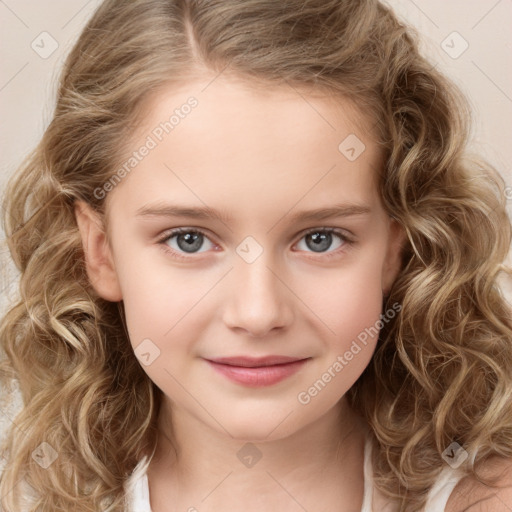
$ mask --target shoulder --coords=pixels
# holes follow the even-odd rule
[[[508,512],[512,511],[512,458],[493,457],[487,461],[482,471],[483,477],[496,477],[496,487],[491,487],[487,486],[472,476],[465,477],[458,483],[452,493],[445,509],[445,512]]]

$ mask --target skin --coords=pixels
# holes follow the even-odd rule
[[[257,510],[360,510],[363,496],[363,470],[364,422],[349,409],[344,395],[370,362],[377,339],[370,336],[357,355],[306,404],[298,402],[298,394],[309,389],[365,329],[375,325],[382,312],[383,295],[390,289],[399,271],[403,231],[383,210],[376,179],[382,160],[381,149],[372,137],[371,122],[346,99],[323,97],[284,86],[271,91],[250,86],[232,77],[221,76],[212,82],[210,77],[162,90],[145,105],[146,116],[130,150],[138,149],[155,126],[193,95],[200,104],[136,166],[107,197],[108,230],[103,229],[101,220],[85,203],[77,202],[76,215],[84,246],[89,279],[99,294],[110,302],[123,300],[130,339],[134,352],[143,340],[160,353],[144,370],[165,395],[158,421],[160,436],[157,452],[148,470],[151,506],[154,512],[186,510],[214,511]],[[213,370],[204,359],[236,355],[286,355],[309,359],[299,372],[275,385],[252,389],[233,382]],[[136,212],[157,202],[220,210],[232,219],[224,221],[155,215],[138,216]],[[298,212],[342,204],[368,208],[368,212],[321,220],[293,221],[292,216]],[[202,246],[192,255],[179,248],[177,235],[163,244],[161,240],[171,228],[198,228],[206,233]],[[304,230],[327,227],[338,229],[351,240],[346,242],[334,235],[330,246],[316,253]],[[355,134],[367,146],[355,161],[349,161],[337,148],[349,134]],[[235,250],[250,235],[263,252],[249,264]],[[249,441],[262,458],[249,469],[236,456]],[[164,247],[180,252],[186,259],[179,259]]]

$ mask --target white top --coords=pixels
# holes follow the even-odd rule
[[[136,467],[131,476],[125,485],[129,507],[127,512],[151,512],[149,490],[147,475],[146,471],[150,461],[145,456]],[[453,490],[463,475],[461,471],[454,469],[447,465],[443,469],[429,492],[426,504],[422,512],[443,512],[450,496]],[[373,509],[372,504],[374,500],[373,472],[371,462],[371,454],[372,448],[370,436],[368,436],[365,443],[364,454],[364,489],[363,504],[360,512],[382,512]]]

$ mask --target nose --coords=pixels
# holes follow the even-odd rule
[[[253,337],[264,337],[274,330],[279,331],[291,325],[293,318],[293,295],[284,283],[286,282],[277,270],[271,264],[264,252],[255,262],[248,263],[241,259],[235,263],[234,269],[230,274],[227,295],[227,300],[224,307],[223,318],[225,325],[232,329]]]

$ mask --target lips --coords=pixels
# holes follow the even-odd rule
[[[269,356],[257,358],[242,356],[237,357],[219,358],[212,360],[206,360],[214,370],[235,383],[250,387],[259,387],[270,386],[284,380],[299,371],[310,358],[298,358],[286,356]]]
[[[278,356],[267,356],[255,358],[255,357],[240,356],[230,357],[211,359],[212,362],[234,366],[249,367],[259,367],[283,364],[290,363],[305,359],[307,358],[301,358],[277,355]]]

